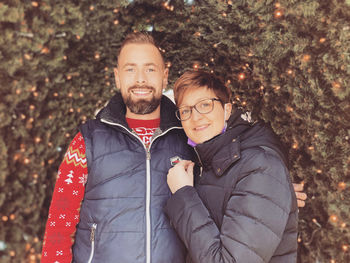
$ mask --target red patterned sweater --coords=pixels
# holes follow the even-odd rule
[[[67,263],[72,261],[72,247],[77,224],[79,223],[81,202],[82,202],[88,175],[87,162],[85,154],[85,143],[82,135],[79,132],[74,138],[70,144],[59,169],[47,220],[41,259],[41,263]],[[140,137],[147,147],[155,130],[159,127],[160,119],[150,120],[141,120],[126,118],[128,124]]]

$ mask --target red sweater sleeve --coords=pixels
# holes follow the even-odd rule
[[[41,260],[42,263],[64,263],[72,261],[72,252],[71,248],[74,242],[74,235],[76,230],[76,226],[79,221],[81,203],[84,196],[85,185],[88,173],[85,152],[85,144],[81,133],[78,133],[71,142],[62,162],[59,169],[47,220]]]

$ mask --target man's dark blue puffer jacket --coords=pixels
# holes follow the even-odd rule
[[[202,174],[195,179],[195,187],[186,186],[180,189],[169,199],[165,209],[173,225],[189,250],[189,254],[186,262],[209,263],[295,263],[297,258],[297,224],[298,216],[296,199],[287,168],[287,159],[278,140],[271,130],[261,123],[254,124],[244,120],[248,116],[237,110],[229,119],[226,132],[206,142],[195,147],[202,167]]]
[[[185,159],[191,159],[193,155],[192,149],[187,146],[184,132],[175,116],[175,106],[170,100],[163,96],[161,103],[161,115],[160,128],[154,133],[150,148],[146,149],[142,142],[138,137],[128,126],[125,119],[125,107],[120,94],[116,94],[111,100],[107,106],[99,112],[96,120],[89,121],[80,128],[85,141],[88,166],[88,179],[80,213],[81,217],[77,229],[73,253],[74,262],[79,262],[152,263],[184,263],[186,254],[185,248],[170,224],[163,211],[164,206],[171,193],[166,182],[167,173],[171,166],[171,158],[175,156]]]

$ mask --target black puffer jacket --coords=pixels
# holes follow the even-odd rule
[[[199,157],[199,161],[203,167],[202,175],[195,178],[195,188],[188,186],[181,188],[169,199],[165,208],[172,224],[183,241],[189,252],[187,262],[205,263],[234,262],[244,263],[273,262],[289,263],[296,262],[297,240],[297,222],[298,218],[296,198],[286,165],[286,158],[273,132],[260,123],[251,124],[241,118],[242,112],[236,111],[230,118],[227,132],[195,147]]]

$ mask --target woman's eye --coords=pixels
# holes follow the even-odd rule
[[[190,110],[188,109],[183,109],[180,111],[181,115],[184,115],[189,114]]]
[[[206,108],[210,107],[210,103],[205,102],[201,104],[200,103],[200,108]]]

